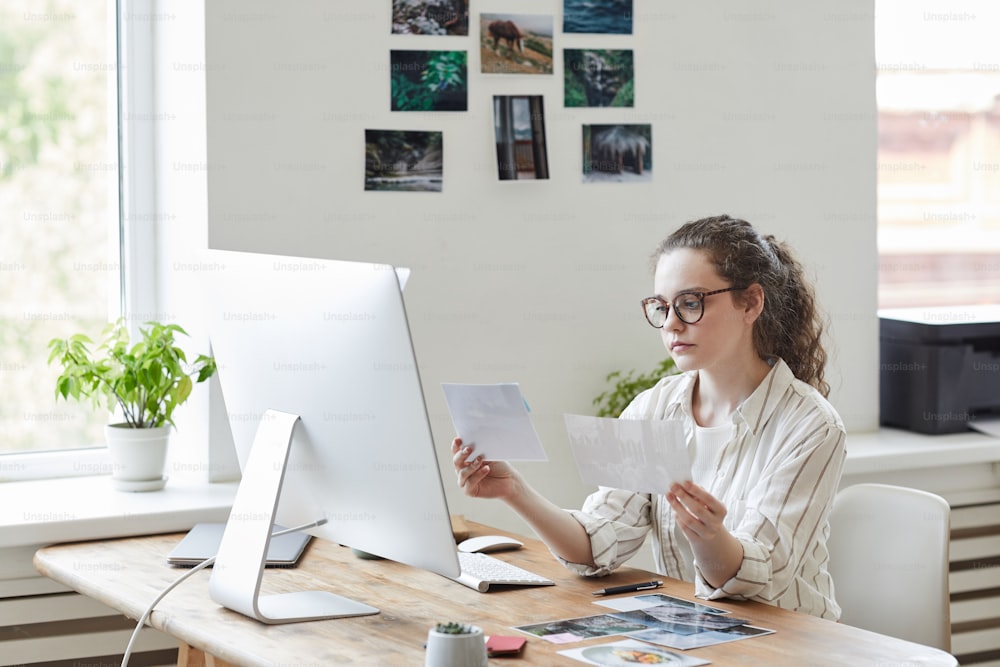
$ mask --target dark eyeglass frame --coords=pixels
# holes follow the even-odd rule
[[[644,316],[649,324],[655,328],[660,329],[665,325],[671,308],[680,321],[689,324],[696,324],[703,318],[705,310],[704,301],[706,297],[722,293],[747,289],[746,287],[730,287],[706,292],[694,291],[681,293],[675,296],[672,304],[658,296],[645,297],[640,301]],[[699,316],[692,321],[686,319],[676,305],[681,298],[694,296],[699,302],[701,306]],[[665,310],[663,323],[658,326],[653,323],[649,316],[647,304],[657,303],[662,306]]]

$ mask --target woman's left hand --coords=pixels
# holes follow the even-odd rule
[[[741,566],[743,555],[742,543],[730,534],[722,523],[728,511],[724,505],[701,487],[690,481],[672,484],[666,496],[679,526],[691,545],[700,573],[711,586],[719,587],[735,575]]]
[[[674,511],[677,522],[687,538],[692,542],[710,542],[722,534],[729,534],[723,525],[723,520],[727,513],[726,507],[719,501],[701,487],[690,481],[674,483],[666,495],[667,500]]]

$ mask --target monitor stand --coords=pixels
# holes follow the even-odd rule
[[[377,608],[324,591],[305,591],[268,595],[259,595],[271,535],[294,429],[299,419],[296,415],[268,409],[264,414],[256,433],[218,552],[209,584],[210,598],[223,606],[264,623],[275,624],[343,617],[378,614]]]

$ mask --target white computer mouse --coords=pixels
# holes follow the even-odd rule
[[[478,552],[482,553],[496,551],[516,549],[523,546],[522,542],[514,538],[508,536],[494,535],[484,535],[469,538],[458,544],[458,550],[465,552]]]

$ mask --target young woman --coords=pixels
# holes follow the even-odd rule
[[[520,515],[568,568],[587,576],[608,574],[635,554],[651,530],[656,570],[667,576],[694,582],[698,597],[752,599],[830,619],[840,618],[827,566],[828,513],[841,476],[845,453],[845,431],[839,416],[825,398],[829,389],[823,375],[826,356],[821,341],[823,327],[802,268],[786,246],[758,233],[749,223],[723,215],[686,223],[662,242],[654,254],[654,296],[641,300],[648,323],[659,330],[663,342],[682,374],[669,376],[635,398],[620,417],[626,419],[683,419],[693,479],[673,486],[663,496],[602,487],[588,497],[580,511],[565,511],[543,497],[509,464],[475,457],[474,444],[455,439],[451,448],[459,484],[468,496],[501,499]]]

